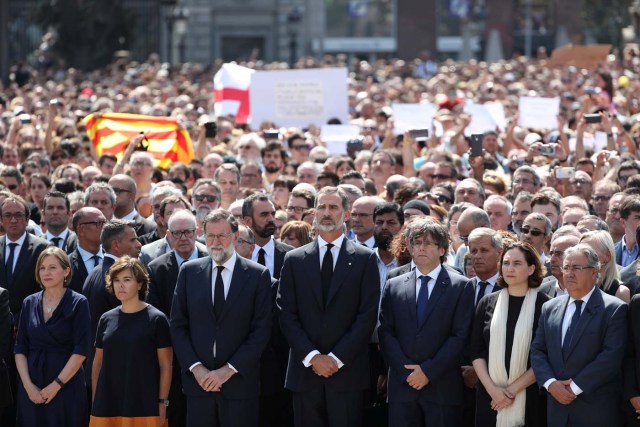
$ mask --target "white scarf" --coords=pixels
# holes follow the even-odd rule
[[[506,330],[509,304],[509,294],[507,288],[500,291],[490,327],[489,364],[489,374],[494,383],[500,387],[506,387],[526,372],[532,337],[532,330],[537,292],[537,288],[527,291],[515,328],[510,364],[510,369],[508,376],[505,367]],[[506,408],[498,412],[496,427],[514,427],[523,426],[525,422],[526,389],[517,394],[513,403]]]

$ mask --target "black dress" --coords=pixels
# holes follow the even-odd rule
[[[159,396],[160,371],[157,349],[171,347],[169,324],[165,314],[148,304],[147,307],[135,313],[124,313],[119,306],[103,314],[98,325],[95,347],[103,349],[102,365],[97,383],[91,418],[91,426],[141,426],[154,425],[159,419]]]
[[[482,297],[477,307],[474,321],[470,347],[472,360],[479,359],[485,359],[489,365],[490,328],[493,315],[500,291]],[[546,396],[541,391],[536,382],[526,389],[525,426],[530,427],[546,426]],[[509,372],[515,328],[525,297],[509,296],[509,300],[506,335],[505,362],[506,371]],[[482,427],[495,426],[497,413],[491,409],[491,397],[479,380],[476,391],[476,427]],[[550,299],[545,293],[538,293],[536,298],[532,334],[532,342],[535,335],[537,326],[541,311],[542,305]],[[527,368],[531,367],[529,358]]]

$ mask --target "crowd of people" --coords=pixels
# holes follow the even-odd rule
[[[0,425],[5,426],[292,426],[640,426],[640,269],[640,152],[640,53],[631,47],[592,70],[546,66],[546,58],[483,62],[427,64],[417,61],[349,62],[346,57],[302,58],[295,67],[349,67],[349,123],[360,126],[361,136],[345,143],[345,155],[331,154],[315,125],[302,129],[280,127],[278,123],[240,124],[231,116],[213,117],[213,74],[221,63],[207,69],[191,64],[171,69],[153,55],[144,63],[119,60],[106,69],[87,74],[74,69],[19,70],[0,91]],[[195,156],[189,164],[175,162],[162,171],[150,152],[135,150],[143,136],[134,137],[122,155],[98,154],[81,121],[86,115],[118,112],[174,117],[191,135]],[[437,109],[426,138],[394,134],[393,102],[433,104]],[[532,129],[519,126],[518,101],[523,96],[560,97],[556,129]],[[501,103],[507,123],[481,133],[482,153],[471,151],[467,103]],[[255,61],[242,64],[257,69],[276,69],[282,66]],[[593,149],[596,132],[607,136],[605,149]],[[206,136],[209,122],[216,122],[217,134]]]

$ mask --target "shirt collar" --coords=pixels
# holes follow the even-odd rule
[[[273,238],[270,238],[268,242],[263,246],[261,247],[256,244],[253,253],[254,255],[258,253],[258,252],[262,247],[266,253],[270,254],[274,252],[275,248],[275,244]]]
[[[482,280],[478,277],[477,276],[477,281],[478,283],[482,281],[487,282],[493,286],[495,286],[498,278],[499,277],[499,273],[496,273],[495,275],[491,277],[486,280]]]
[[[596,288],[596,286],[594,286],[589,293],[584,296],[581,298],[579,299],[582,300],[584,303],[585,308],[587,304],[592,295]],[[569,304],[570,304],[576,300],[569,295]]]
[[[225,268],[231,271],[233,271],[236,262],[237,256],[237,255],[234,249],[232,256],[231,254],[231,256],[227,261],[222,264]],[[216,261],[212,259],[213,267],[214,269],[218,267],[218,265]]]
[[[630,251],[627,249],[626,240],[626,236],[623,235],[622,242],[623,243],[622,246],[623,251],[629,252],[634,252],[639,248],[638,243],[638,242],[635,243],[631,251]]]
[[[434,282],[436,281],[442,269],[442,264],[438,264],[438,266],[431,271],[426,273],[420,271],[419,268],[416,268],[416,277],[420,277],[421,275],[425,275],[434,280]]]
[[[363,242],[357,239],[357,237],[356,236],[356,240],[358,244],[363,244],[369,248],[373,248],[375,243],[375,238],[372,234],[372,236]]]
[[[397,265],[397,258],[394,257],[388,264],[385,264],[386,267],[396,267]],[[377,247],[373,249],[373,250],[376,255],[378,259],[381,264],[384,264],[379,254],[379,248]]]
[[[194,249],[189,258],[185,260],[185,259],[180,256],[175,249],[173,251],[179,266],[185,261],[189,261],[194,260],[198,258],[198,251],[196,247],[194,247]]]
[[[321,248],[327,245],[327,243],[331,243],[336,247],[341,248],[343,241],[345,237],[344,234],[342,234],[332,242],[327,242],[320,236],[317,237],[318,241],[319,248]]]
[[[77,249],[81,256],[83,260],[83,261],[87,261],[93,257],[95,255],[99,256],[101,259],[103,256],[102,248],[98,249],[98,253],[94,254],[84,249],[80,246],[78,244]]]
[[[48,231],[46,233],[46,239],[50,241],[52,239],[57,237],[63,239],[61,240],[65,241],[67,236],[69,232],[69,230],[70,229],[66,228],[57,236],[56,236],[52,234]]]
[[[20,246],[22,246],[23,245],[27,235],[27,232],[24,232],[22,236],[20,238],[15,241],[10,240],[7,235],[6,242],[6,244],[12,243],[16,243]]]
[[[135,208],[129,213],[121,218],[119,219],[126,220],[134,220],[138,213]]]

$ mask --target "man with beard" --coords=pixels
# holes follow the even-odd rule
[[[179,271],[171,312],[171,331],[174,348],[181,366],[183,389],[187,397],[187,425],[191,427],[217,425],[224,427],[237,426],[258,426],[260,380],[259,362],[270,336],[272,312],[271,291],[271,278],[267,269],[236,254],[234,247],[239,238],[237,220],[225,209],[216,209],[208,214],[204,221],[205,237],[210,258],[202,258],[185,263]]]
[[[191,201],[192,199],[192,205],[195,212],[197,223],[197,236],[202,236],[203,234],[202,226],[204,219],[209,212],[218,208],[221,200],[221,190],[217,183],[212,179],[203,178],[196,181],[192,190]]]
[[[529,193],[525,191],[521,191],[523,192],[518,193],[514,201],[513,205],[513,209],[511,215],[511,223],[513,231],[517,234],[520,234],[520,229],[523,223],[525,218],[532,212],[532,207],[531,202],[533,198],[533,194]]]
[[[263,175],[264,179],[271,188],[276,179],[280,176],[284,168],[286,162],[287,154],[282,144],[278,141],[271,141],[261,150],[262,162],[264,166],[264,171]]]
[[[296,426],[317,427],[330,425],[357,426],[362,422],[363,391],[369,388],[369,368],[368,343],[375,328],[380,292],[377,258],[372,251],[347,239],[343,233],[344,220],[349,216],[349,198],[337,187],[326,187],[318,192],[315,207],[316,211],[315,224],[319,235],[314,242],[291,251],[285,256],[277,299],[280,315],[281,328],[291,347],[285,387],[293,392],[294,422]]]
[[[254,235],[255,241],[255,245],[251,260],[265,266],[270,272],[272,277],[279,279],[280,273],[286,252],[291,251],[293,247],[277,241],[272,238],[276,228],[274,220],[275,208],[271,200],[268,196],[261,193],[256,193],[244,199],[242,207],[242,215],[245,225],[251,229]]]

